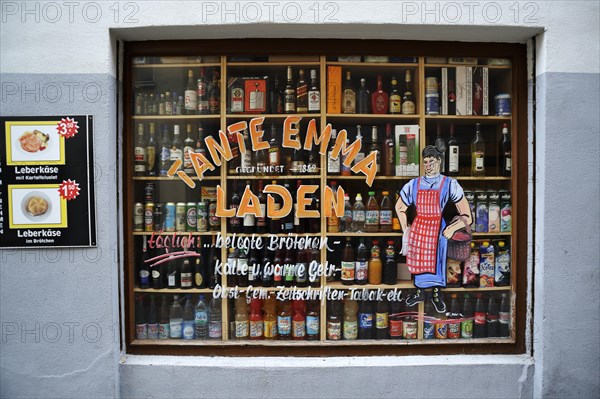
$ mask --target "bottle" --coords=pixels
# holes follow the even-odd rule
[[[344,302],[344,308],[343,331],[343,340],[356,340],[358,337],[358,319],[357,315],[358,309],[358,303],[354,300],[346,299]]]
[[[376,167],[377,173],[381,173],[382,155],[378,142],[377,133],[377,126],[372,126],[372,139],[370,152],[375,152],[376,154]]]
[[[423,339],[434,339],[436,336],[436,326],[437,314],[434,309],[433,304],[431,300],[431,294],[427,291],[426,295],[424,307],[424,313],[425,317],[423,323]]]
[[[342,305],[341,301],[333,300],[328,303],[329,311],[328,309],[326,328],[327,340],[340,340],[342,337]]]
[[[320,201],[315,192],[309,194],[307,199],[308,203],[307,210],[319,212],[320,210]],[[320,218],[308,218],[308,222],[307,233],[320,233]]]
[[[342,113],[347,114],[352,114],[356,113],[356,92],[352,84],[351,77],[351,72],[346,70],[346,79],[343,84],[342,107]]]
[[[143,340],[148,339],[148,327],[146,317],[146,312],[144,308],[143,297],[138,295],[135,300],[135,312],[136,334],[136,340]]]
[[[264,300],[263,330],[264,338],[268,340],[272,340],[277,339],[278,333],[278,327],[276,311],[276,304],[275,297],[270,296]]]
[[[262,175],[267,174],[268,166],[268,160],[269,162],[267,149],[264,149],[264,148],[257,151],[255,157],[255,162],[256,172],[258,175]]]
[[[499,313],[497,304],[494,298],[490,296],[488,303],[486,315],[486,319],[487,337],[498,337],[498,325]]]
[[[209,89],[208,99],[209,105],[209,114],[220,114],[220,88],[219,75],[219,71],[216,66],[213,70],[213,79]]]
[[[184,107],[186,115],[193,115],[197,114],[198,105],[198,101],[197,88],[195,83],[194,85],[194,77],[193,72],[190,68],[188,71],[188,80],[184,94]]]
[[[314,340],[318,340],[320,337],[320,333],[319,300],[307,300],[306,325],[306,332],[307,340],[313,341]]]
[[[369,197],[367,203],[365,215],[365,232],[379,232],[379,206],[375,197],[375,191],[369,191],[368,193]]]
[[[216,339],[220,340],[222,337],[222,319],[221,298],[213,298],[210,303],[209,308],[209,336],[208,334],[209,339]]]
[[[230,111],[233,115],[233,113],[244,113],[244,89],[242,83],[242,79],[238,78],[234,78],[233,82],[229,91],[230,99]]]
[[[360,148],[355,157],[353,161],[353,166],[357,164],[364,159],[365,155],[365,154],[362,150],[363,146],[362,144]],[[361,144],[364,141],[361,133],[361,125],[357,125],[357,134],[356,139],[361,141]]]
[[[156,295],[150,295],[150,301],[147,319],[147,333],[148,339],[159,339],[159,318],[158,309],[156,301]]]
[[[172,166],[176,161],[181,161],[183,164],[183,144],[180,135],[180,129],[179,125],[174,125],[174,134],[173,139],[170,150],[170,162]]]
[[[366,78],[361,78],[357,98],[358,96],[358,108],[357,112],[360,114],[371,114],[371,106],[370,101],[371,103],[370,95],[369,91],[366,86]]]
[[[185,110],[184,105],[184,100],[183,96],[178,96],[174,105],[174,114],[177,115],[182,115],[184,110]]]
[[[356,196],[352,211],[352,232],[364,232],[365,230],[366,212],[365,207],[362,201],[362,197],[360,193],[356,195]]]
[[[247,275],[247,284],[250,286],[261,286],[261,265],[258,258],[257,251],[254,247],[249,252],[249,256],[247,270],[248,270]]]
[[[481,127],[480,123],[476,123],[476,127],[475,136],[471,144],[471,176],[485,176],[485,143],[483,138],[481,135]]]
[[[460,169],[460,164],[459,160],[460,154],[460,148],[458,142],[455,137],[454,125],[453,122],[450,126],[450,138],[448,141],[448,166],[446,170],[446,175],[451,176],[455,176],[459,175]]]
[[[285,255],[283,265],[283,281],[285,287],[290,287],[293,285],[295,272],[295,266],[294,253],[291,249],[287,249]]]
[[[195,316],[194,307],[192,304],[191,299],[188,294],[183,308],[182,334],[182,338],[187,340],[194,339],[195,325]]]
[[[462,314],[463,320],[460,327],[461,331],[461,338],[465,338],[468,339],[473,338],[474,326],[474,315],[472,306],[469,294],[464,294],[464,301],[462,310]]]
[[[447,317],[445,313],[436,313],[437,319],[435,325],[435,338],[438,339],[447,339],[448,337],[448,324],[446,319]]]
[[[511,146],[511,140],[508,129],[508,124],[504,123],[502,129],[502,140],[500,144],[501,164],[501,176],[511,176],[512,165]]]
[[[291,337],[292,320],[291,309],[291,302],[288,300],[284,300],[283,302],[279,302],[279,310],[277,316],[277,332],[280,340],[289,340]]]
[[[305,300],[293,300],[292,303],[293,314],[292,317],[292,340],[304,340],[306,337],[306,325],[305,304]]]
[[[392,224],[393,212],[391,200],[389,198],[389,191],[383,191],[382,194],[383,198],[379,207],[379,231],[384,232],[392,232]]]
[[[341,281],[343,285],[350,285],[354,284],[355,278],[355,262],[354,251],[351,244],[351,238],[346,236],[346,244],[342,252],[341,263]]]
[[[271,137],[269,141],[270,146],[268,150],[269,156],[268,162],[269,168],[269,173],[277,173],[277,168],[280,164],[280,155],[281,151],[278,138],[276,128],[274,123],[272,122],[270,132],[271,130]]]
[[[294,148],[292,152],[291,163],[289,167],[290,174],[295,174],[297,175],[304,174],[307,169],[304,160],[304,150],[301,148]]]
[[[345,193],[344,196],[344,216],[340,218],[340,232],[352,232],[352,216],[353,208],[351,202],[350,204],[350,199],[349,194]]]
[[[192,276],[191,263],[189,258],[184,258],[182,262],[181,270],[179,274],[179,285],[181,289],[192,289]]]
[[[269,221],[269,233],[273,234],[277,234],[280,232],[281,228],[281,219],[279,218],[270,218]],[[281,208],[282,204],[281,199],[280,200],[278,195],[274,203],[274,210],[278,212]],[[277,183],[274,179],[272,182],[273,185],[277,184]]]
[[[203,294],[200,294],[196,305],[194,311],[194,329],[196,339],[200,339],[204,340],[208,338],[209,327],[208,324],[208,308]]]
[[[416,104],[415,97],[413,91],[412,79],[410,70],[406,70],[405,75],[404,91],[402,98],[402,114],[407,115],[411,115],[416,113]]]
[[[271,114],[280,114],[284,113],[284,101],[283,94],[281,91],[279,86],[280,84],[279,76],[275,75],[273,78],[273,83],[270,87],[269,96],[269,109]]]
[[[203,66],[200,69],[199,77],[196,83],[197,102],[197,106],[198,114],[209,114],[208,96],[207,83],[205,76],[205,71]]]
[[[137,139],[136,141],[134,151],[134,174],[138,176],[142,176],[146,174],[147,159],[146,158],[146,145],[144,129],[144,125],[139,122],[138,127]]]
[[[261,308],[262,306],[262,300],[258,298],[253,298],[250,303],[249,328],[249,336],[250,340],[259,340],[263,339],[263,317]]]
[[[332,129],[329,148],[327,154],[328,158],[327,163],[327,174],[340,174],[341,170],[341,155],[334,159],[332,155],[334,146],[335,146],[335,142],[337,137],[337,133],[336,129]]]
[[[242,223],[243,227],[242,232],[246,234],[251,234],[255,232],[256,224],[256,218],[254,214],[247,212],[246,212],[242,218]],[[246,181],[246,187],[250,188],[250,181]]]
[[[177,266],[178,261],[174,260],[169,260],[167,263],[167,288],[172,289],[179,288],[179,272]]]
[[[160,144],[159,172],[160,176],[166,176],[169,169],[171,165],[171,142],[169,134],[166,126],[163,126],[163,135]]]
[[[346,160],[348,156],[343,154],[340,152],[339,156],[340,160],[341,175],[344,176],[350,176],[351,174],[351,169],[352,165],[350,164],[346,165]],[[349,145],[349,138],[347,137],[345,141],[345,144],[347,148]]]
[[[168,339],[170,336],[170,308],[168,295],[163,295],[162,298],[158,321],[159,325],[159,334],[158,339]]]
[[[358,316],[358,339],[373,339],[373,312],[371,302],[367,300],[362,300],[359,305]]]
[[[149,258],[147,246],[147,238],[148,237],[144,236],[142,251],[142,258],[140,263],[139,272],[139,287],[142,289],[146,289],[150,287],[150,270],[149,263],[145,261]]]
[[[170,334],[170,338],[175,339],[182,339],[183,318],[183,314],[178,295],[174,295],[173,301],[171,305],[169,314]]]
[[[366,247],[364,243],[364,238],[361,237],[356,253],[355,268],[355,284],[359,285],[363,285],[367,284],[368,278],[368,252]]]
[[[377,339],[389,339],[389,302],[385,299],[377,301],[375,318],[376,336]]]
[[[462,316],[459,303],[457,298],[457,294],[453,293],[451,296],[450,312],[447,319],[452,320],[461,319]],[[452,322],[448,321],[448,330],[447,335],[449,339],[457,339],[461,337],[461,322]]]
[[[271,253],[272,252],[265,248],[262,261],[262,274],[261,278],[263,287],[269,287],[273,286],[274,273],[272,260],[273,258]]]
[[[158,106],[158,115],[165,115],[165,96],[162,92],[158,98],[159,99]]]
[[[311,82],[308,92],[308,113],[319,113],[321,108],[320,104],[321,100],[320,95],[320,90],[318,85],[317,76],[317,71],[314,69],[310,70]]]
[[[320,262],[320,251],[318,243],[314,240],[312,247],[308,252],[309,262],[309,270],[313,271],[318,270]],[[315,288],[319,288],[321,285],[321,276],[317,273],[309,273],[308,280],[308,286]]]
[[[284,286],[284,255],[285,257],[284,249],[278,248],[275,252],[273,260],[274,269],[273,278],[273,285],[278,287],[280,286]]]
[[[383,267],[380,255],[380,250],[377,239],[372,241],[371,256],[368,263],[368,283],[370,284],[377,285],[382,283],[382,269]]]
[[[256,232],[259,234],[264,234],[266,231],[267,220],[266,199],[264,192],[263,194],[264,186],[263,180],[259,180],[258,185],[258,195],[260,211],[260,216],[256,216]]]
[[[309,257],[309,253],[307,249],[300,249],[297,253],[295,267],[294,271],[295,279],[296,286],[301,287],[305,287],[307,284],[308,275]]]
[[[435,143],[436,148],[441,149],[443,149],[442,152],[440,167],[440,173],[444,174],[445,172],[446,158],[446,144],[444,140],[441,135],[441,126],[438,122],[437,127]]]
[[[306,229],[306,221],[304,218],[300,218],[297,213],[298,205],[296,200],[294,200],[292,210],[293,214],[293,232],[299,234],[305,233]],[[302,180],[297,180],[297,187],[296,194],[302,185]],[[296,195],[294,192],[294,199]]]
[[[239,207],[240,203],[240,198],[236,188],[235,180],[234,182],[233,189],[233,193],[230,202],[230,209],[233,209],[235,212],[234,216],[229,218],[229,232],[234,233],[240,233],[242,229],[242,218],[237,216],[237,211]]]
[[[391,135],[391,124],[387,122],[386,127],[386,138],[384,142],[382,151],[381,170],[383,176],[395,176],[395,155],[394,157],[395,146],[394,141]]]
[[[319,157],[320,157],[316,150],[312,149],[314,150],[309,151],[308,155],[308,159],[306,163],[306,168],[305,166],[306,172],[304,173],[313,174],[318,174],[320,173],[319,162]]]
[[[391,302],[391,306],[389,318],[389,334],[391,339],[403,339],[403,319],[401,314],[403,310],[403,302],[397,300]]]
[[[501,301],[498,322],[499,320],[498,329],[498,337],[510,337],[510,304],[506,293],[501,293]]]
[[[198,134],[194,150],[195,153],[201,154],[205,156],[206,158],[207,152],[207,151],[205,147],[204,136],[204,129],[202,123],[203,122],[199,122],[198,129]]]
[[[146,164],[146,171],[149,176],[156,176],[156,156],[158,152],[158,146],[155,137],[155,123],[149,123],[149,138],[146,144],[145,154]]]
[[[402,109],[401,106],[402,100],[398,86],[398,82],[396,76],[393,76],[391,82],[391,90],[389,98],[389,110],[391,114],[401,114]]]
[[[332,203],[331,216],[327,217],[327,231],[331,233],[336,233],[340,231],[340,219],[335,213],[335,212],[334,208]],[[331,183],[331,187],[333,194],[333,198],[337,198],[336,194],[337,190],[337,182],[332,180]]]
[[[291,114],[296,113],[296,91],[294,87],[292,70],[292,66],[287,66],[287,80],[286,87],[284,93],[284,110],[286,114]]]
[[[299,73],[299,77],[296,90],[296,104],[297,102],[296,109],[297,113],[308,113],[308,86],[304,76],[304,70],[300,68]]]
[[[475,308],[473,338],[484,338],[487,336],[486,327],[486,308],[481,294],[478,294]]]
[[[390,240],[386,242],[388,245],[385,251],[385,257],[383,265],[382,280],[383,284],[389,285],[393,285],[397,283],[397,265],[395,257],[394,240]]]
[[[190,154],[195,151],[195,145],[194,141],[191,136],[192,136],[192,125],[187,123],[186,128],[186,137],[183,143],[183,171],[188,174],[192,174],[195,172],[193,167],[192,160]]]
[[[388,93],[383,90],[382,83],[382,76],[378,74],[377,79],[377,90],[371,94],[371,106],[373,114],[387,114],[389,105],[389,98]]]
[[[162,271],[164,267],[164,264],[160,264],[162,265],[155,266],[151,268],[151,284],[153,289],[160,289],[164,288],[164,277]]]
[[[245,248],[239,248],[237,256],[237,262],[238,278],[237,284],[242,287],[248,287],[248,250]]]
[[[249,321],[248,308],[245,296],[239,296],[235,302],[235,313],[234,317],[235,323],[235,339],[249,339]]]
[[[165,94],[164,101],[164,111],[165,115],[172,115],[173,113],[173,105],[170,92],[166,92]]]

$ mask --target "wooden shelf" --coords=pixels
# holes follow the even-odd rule
[[[399,232],[359,232],[361,233],[355,232],[340,232],[336,233],[326,232],[327,236],[342,237],[347,237],[345,236],[352,237],[384,237],[382,236],[399,237],[403,234]]]
[[[503,69],[508,70],[512,69],[512,65],[484,65],[462,64],[431,64],[425,63],[424,66],[426,68],[432,68],[453,67],[463,66],[476,67],[486,67],[490,69]]]
[[[484,181],[510,181],[511,179],[510,177],[496,176],[485,176],[481,177],[465,176],[455,176],[457,177],[452,177],[458,180],[463,180]]]
[[[412,281],[400,281],[396,284],[392,285],[382,284],[372,285],[374,284],[358,285],[343,285],[341,282],[337,281],[335,282],[329,282],[325,285],[333,289],[348,290],[375,289],[393,290],[394,289],[416,289]]]
[[[361,175],[344,176],[340,175],[327,175],[327,179],[330,180],[365,180],[366,178],[365,176]],[[409,180],[414,178],[415,177],[401,176],[375,176],[374,180]]]
[[[172,177],[164,176],[133,176],[131,180],[148,181],[175,181],[184,182],[176,174]],[[220,181],[220,176],[205,176],[202,181],[210,180],[215,181]],[[201,180],[196,176],[191,176],[191,180]]]
[[[267,237],[271,236],[282,237],[294,236],[303,237],[319,237],[322,235],[319,233],[280,233],[276,234],[266,233],[253,233],[249,234],[245,233],[234,233],[229,232],[225,234],[227,237],[231,237],[235,234],[237,238],[238,237]]]
[[[499,116],[491,115],[487,116],[469,115],[425,115],[425,120],[437,120],[460,121],[464,121],[486,123],[494,123],[500,121],[509,122],[512,120],[512,116]]]
[[[133,68],[189,68],[210,67],[219,67],[222,65],[219,63],[176,63],[172,64],[133,64]]]
[[[221,115],[148,115],[138,116],[140,115],[131,117],[134,120],[197,120],[212,119],[219,120]]]
[[[338,120],[357,119],[384,120],[388,120],[419,119],[421,115],[417,114],[412,115],[394,114],[327,114],[327,119],[331,119],[333,120],[340,119]]]
[[[319,119],[322,115],[320,113],[308,114],[302,113],[304,114],[227,114],[226,117],[228,119],[248,119],[264,117],[266,119],[284,119],[288,117],[292,117],[311,118]]]
[[[511,232],[503,232],[497,233],[499,232],[486,232],[488,233],[482,232],[474,232],[471,234],[475,237],[496,237],[507,236],[511,236]]]
[[[189,232],[182,231],[164,232],[160,233],[156,232],[134,231],[131,233],[135,236],[153,236],[151,235],[171,236],[175,234],[182,237],[186,236],[190,234],[193,236],[216,236],[221,231],[198,232],[197,231]]]
[[[445,292],[465,292],[478,291],[476,292],[485,291],[510,291],[512,287],[508,286],[504,286],[500,287],[451,287],[443,288],[442,291]]]
[[[207,288],[199,289],[195,288],[189,289],[170,289],[166,288],[162,289],[152,289],[154,288],[143,289],[138,287],[134,287],[134,292],[139,293],[162,294],[212,294],[214,289]]]
[[[356,67],[379,68],[418,68],[419,63],[392,63],[362,62],[353,62],[333,61],[329,61],[325,63],[328,66],[337,66]]]
[[[228,175],[227,178],[229,180],[286,180],[301,180],[316,179],[320,179],[322,175]]]
[[[227,62],[227,67],[281,67],[285,67],[289,66],[294,67],[308,66],[312,66],[316,67],[320,66],[320,61],[314,61],[300,62],[296,61],[292,62],[278,61],[262,61],[260,62]]]

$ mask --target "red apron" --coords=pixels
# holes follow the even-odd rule
[[[442,217],[442,210],[440,206],[440,192],[444,185],[446,177],[444,177],[441,182],[438,190],[424,190],[420,189],[420,177],[417,182],[416,212],[417,214],[410,229],[408,254],[407,255],[407,264],[409,271],[413,274],[431,273],[436,274],[438,244]]]

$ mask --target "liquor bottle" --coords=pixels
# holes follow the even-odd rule
[[[169,310],[169,320],[170,338],[175,339],[181,339],[183,330],[183,313],[182,308],[180,304],[178,295],[174,295],[172,304]]]
[[[306,325],[305,304],[305,300],[293,300],[292,303],[293,314],[292,317],[292,340],[304,340],[306,337]]]
[[[280,233],[281,227],[281,219],[277,218],[270,218],[269,221],[269,233],[273,234],[277,234]],[[280,210],[282,205],[281,200],[279,196],[276,196],[276,198],[274,204],[274,211],[278,211]],[[277,183],[274,179],[271,184],[276,185]]]
[[[362,300],[359,305],[358,316],[358,339],[373,339],[373,313],[372,306],[371,302],[367,300]]]
[[[219,71],[216,66],[213,70],[213,78],[212,83],[210,87],[208,95],[209,109],[210,114],[220,114],[220,90]]]
[[[327,231],[331,233],[335,233],[339,232],[339,218],[335,213],[334,208],[332,203],[331,215],[327,217]],[[333,193],[333,197],[336,198],[337,186],[337,182],[332,180],[331,183],[331,188]]]
[[[391,176],[395,175],[395,169],[394,145],[395,147],[394,141],[391,135],[391,125],[389,122],[386,126],[386,138],[383,145],[382,157],[381,164],[382,164],[381,169],[383,176]]]
[[[249,338],[252,340],[258,340],[263,339],[263,316],[261,308],[262,306],[262,300],[257,298],[253,298],[250,303],[249,326]]]
[[[137,115],[143,115],[145,114],[145,110],[143,105],[144,101],[144,94],[140,91],[136,93],[135,100],[134,114]]]
[[[379,209],[379,231],[384,232],[392,232],[392,226],[393,210],[391,201],[389,198],[389,191],[383,191],[382,194],[383,197]]]
[[[375,317],[376,339],[389,339],[389,302],[385,299],[377,301]]]
[[[375,197],[375,191],[369,191],[368,193],[369,197],[367,201],[366,211],[365,216],[365,232],[379,232],[379,206]]]
[[[450,138],[448,141],[448,167],[446,170],[446,174],[449,176],[455,176],[459,175],[460,169],[460,164],[459,160],[460,154],[460,149],[459,144],[455,137],[454,125],[453,122],[450,126]]]
[[[510,337],[510,304],[506,293],[501,293],[501,301],[499,313],[499,317],[498,322],[499,320],[498,331],[498,337]]]
[[[380,255],[380,250],[377,239],[372,241],[371,255],[368,264],[368,276],[367,276],[369,284],[377,285],[382,283],[382,272],[383,266],[382,261]]]
[[[373,114],[387,114],[388,112],[389,101],[389,97],[387,93],[383,89],[382,83],[382,79],[381,75],[377,75],[377,90],[371,94],[371,106]]]
[[[341,174],[343,176],[350,176],[351,174],[351,165],[346,165],[345,161],[346,163],[347,156],[343,154],[340,152],[339,156],[340,160]],[[349,145],[349,138],[347,137],[345,141],[345,144],[347,148]]]
[[[178,269],[178,261],[170,259],[167,263],[167,288],[172,289],[179,288],[179,275],[180,271]]]
[[[358,309],[358,303],[354,300],[346,299],[344,302],[344,310],[343,333],[343,340],[356,340],[358,337],[358,319],[357,315]]]
[[[144,129],[144,125],[139,122],[138,127],[137,138],[134,149],[134,175],[141,176],[146,174],[146,167],[147,163],[146,156],[146,146]]]
[[[359,150],[356,155],[353,161],[353,166],[357,164],[364,159],[365,155],[364,151],[362,149],[364,144],[363,141],[363,137],[361,131],[361,125],[357,125],[357,132],[356,139],[361,141],[361,145]]]
[[[243,134],[243,142],[246,150],[240,153],[241,159],[240,158],[241,173],[248,174],[252,174],[252,152],[251,143],[249,135],[248,129],[244,129]],[[241,147],[240,150],[241,152]]]
[[[346,244],[342,252],[341,263],[341,281],[343,285],[353,285],[355,280],[355,262],[354,251],[351,244],[351,238],[346,236]]]
[[[288,213],[285,217],[282,218],[281,223],[282,229],[281,233],[285,234],[288,233],[292,233],[294,229],[294,214],[293,209],[292,207],[292,211]],[[290,191],[290,186],[288,182],[284,182],[284,187],[289,193]],[[292,193],[292,203],[295,204],[297,203],[295,197],[295,193]]]
[[[149,176],[155,176],[157,173],[156,169],[157,165],[156,162],[156,158],[158,151],[158,147],[155,136],[155,123],[149,123],[149,138],[146,144],[145,154],[146,156],[146,171]]]
[[[319,212],[320,208],[319,202],[320,203],[319,199],[315,193],[310,193],[308,197],[308,205],[306,209],[309,210]],[[308,220],[307,233],[316,233],[320,232],[320,218],[309,218]]]
[[[289,173],[297,175],[304,174],[307,168],[306,167],[304,159],[304,150],[301,148],[294,148],[292,151],[291,163],[289,167]]]
[[[436,134],[435,145],[438,150],[442,150],[442,154],[440,168],[440,173],[444,174],[445,172],[446,158],[446,144],[444,140],[441,135],[441,126],[438,122],[436,130]]]
[[[300,68],[299,73],[299,77],[296,90],[296,102],[297,104],[296,109],[297,113],[308,113],[308,85],[305,79],[304,74],[304,70]]]
[[[267,149],[261,149],[256,152],[255,158],[254,156],[255,160],[256,173],[259,175],[263,175],[267,173],[268,167],[268,154]]]
[[[499,313],[497,304],[494,298],[490,296],[487,309],[486,316],[487,337],[498,337],[498,323]]]
[[[376,163],[377,173],[381,173],[381,169],[382,159],[381,152],[378,141],[377,132],[377,126],[372,126],[372,140],[370,152],[375,152],[376,154]]]
[[[307,300],[306,325],[306,330],[307,340],[318,340],[320,335],[319,306],[319,300]]]
[[[192,136],[192,125],[187,123],[186,130],[186,137],[183,143],[183,171],[188,174],[193,174],[194,170],[190,154],[195,151],[195,146],[194,141],[191,136]]]
[[[389,98],[389,110],[391,114],[401,114],[402,110],[401,106],[402,100],[398,86],[398,82],[396,76],[393,76],[391,82],[391,90]]]
[[[208,114],[209,112],[208,92],[207,87],[208,85],[205,76],[205,72],[204,67],[201,67],[199,77],[196,83],[197,98],[198,106],[198,114]]]
[[[251,234],[255,232],[256,226],[256,218],[254,214],[247,212],[246,212],[242,218],[242,222],[243,228],[242,232],[246,234]],[[250,188],[250,181],[246,181],[246,187]]]
[[[271,125],[271,137],[269,141],[270,146],[268,150],[269,157],[268,161],[269,169],[269,173],[273,174],[278,172],[277,170],[280,164],[280,158],[281,150],[278,139],[277,134],[276,128],[274,122]]]
[[[263,192],[264,186],[263,180],[259,180],[258,185],[258,194],[259,204],[261,216],[256,216],[256,232],[259,234],[264,234],[266,231],[267,222],[266,207],[266,197]]]
[[[197,289],[203,288],[207,286],[207,276],[206,271],[205,262],[209,262],[208,258],[204,260],[197,256],[194,260],[193,269],[193,287]]]
[[[217,268],[217,262],[219,262],[219,256],[217,255],[216,242],[216,236],[212,236],[212,241],[209,258],[210,266],[208,270],[210,274],[209,284],[208,287],[213,290],[217,284],[222,284],[221,278],[221,274],[219,272],[219,268]]]
[[[165,115],[165,97],[163,93],[161,93],[159,97],[158,110],[158,115]]]
[[[230,203],[230,209],[234,210],[236,214],[232,217],[229,218],[229,232],[234,233],[241,233],[242,227],[242,218],[238,217],[237,213],[240,203],[240,198],[236,187],[235,180],[232,189],[233,192]]]
[[[366,79],[361,77],[360,85],[357,96],[357,112],[360,114],[371,114],[371,97],[369,91],[366,86]]]
[[[362,197],[360,193],[358,193],[355,198],[355,202],[352,209],[352,232],[364,232],[365,228],[366,212],[365,207],[362,201]]]
[[[191,263],[189,258],[184,258],[182,262],[181,269],[179,276],[179,285],[181,289],[192,289],[192,274]]]
[[[265,248],[262,261],[262,274],[261,278],[263,287],[269,287],[273,286],[274,274],[272,259],[273,261],[272,252]]]
[[[282,92],[280,88],[280,84],[279,75],[275,75],[273,79],[273,83],[274,84],[270,85],[269,100],[270,114],[284,114],[284,97]]]
[[[165,115],[172,115],[173,113],[173,105],[170,92],[166,92],[165,95],[164,111]]]
[[[284,110],[286,114],[291,114],[296,113],[296,92],[293,81],[292,67],[288,65],[287,70],[287,80],[286,87],[284,93]]]
[[[343,85],[343,94],[342,113],[347,114],[352,114],[356,113],[356,92],[352,84],[351,77],[351,72],[347,70],[346,75],[346,79]]]
[[[176,100],[174,97],[174,111],[173,111],[175,115],[182,115],[184,110],[184,101],[183,96],[177,96]],[[174,94],[176,95],[175,91]]]
[[[163,135],[160,144],[159,172],[159,176],[166,176],[169,169],[171,165],[171,142],[167,127],[163,125]]]
[[[473,338],[484,338],[487,336],[486,329],[486,309],[481,294],[477,294],[477,300],[475,308],[474,321]]]
[[[305,233],[306,229],[306,219],[298,217],[297,211],[298,205],[296,200],[294,200],[293,204],[294,204],[292,209],[293,215],[293,232],[299,234]],[[302,180],[297,180],[297,185],[296,194],[302,185]],[[296,195],[295,193],[294,196]]]
[[[320,113],[320,100],[321,102],[320,94],[320,90],[318,85],[317,76],[317,71],[313,68],[310,73],[311,78],[311,82],[310,87],[308,91],[308,113]]]
[[[355,284],[359,285],[363,285],[367,284],[368,278],[368,252],[366,247],[364,243],[364,238],[361,237],[356,253],[355,268]]]
[[[402,114],[406,115],[410,115],[415,114],[416,110],[416,104],[415,97],[413,91],[412,79],[410,70],[406,70],[405,75],[405,79],[404,90],[402,98]]]
[[[183,144],[180,135],[180,125],[174,125],[173,139],[170,150],[170,161],[172,166],[177,160],[183,162]]]
[[[229,92],[230,100],[230,113],[240,113],[244,112],[244,90],[241,79],[235,77]]]
[[[353,208],[351,202],[350,204],[350,199],[349,194],[346,193],[344,196],[344,216],[340,218],[340,227],[339,225],[340,232],[351,232],[353,227],[352,226],[352,216]]]
[[[475,135],[473,140],[471,144],[471,176],[485,176],[485,143],[483,138],[481,134],[481,127],[480,123],[476,123],[475,130]]]
[[[340,340],[342,337],[342,305],[341,301],[333,300],[328,303],[328,308],[329,308],[327,316],[326,330],[327,340]]]
[[[385,251],[385,257],[383,263],[382,279],[382,283],[388,285],[393,285],[397,283],[397,265],[395,257],[394,240],[390,240],[386,242],[388,245]]]
[[[184,94],[184,102],[185,114],[189,115],[193,115],[197,114],[198,105],[198,101],[197,88],[194,82],[194,77],[193,72],[190,68],[188,71],[188,80]]]
[[[501,176],[511,176],[512,167],[511,146],[511,140],[508,129],[508,124],[504,123],[502,129],[502,140],[500,144],[501,164]]]
[[[308,159],[306,162],[306,173],[311,174],[318,174],[320,173],[319,162],[319,155],[316,150],[317,149],[312,149],[310,152],[309,150]]]
[[[335,160],[332,156],[333,150],[337,136],[337,131],[334,129],[332,129],[331,134],[330,143],[327,155],[328,155],[327,168],[327,174],[340,174],[341,156],[340,154]]]

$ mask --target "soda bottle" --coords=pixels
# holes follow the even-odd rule
[[[221,298],[213,298],[210,303],[209,308],[209,336],[208,334],[209,339],[215,339],[220,340],[222,337],[222,319]]]
[[[320,338],[319,334],[320,330],[319,309],[319,300],[309,300],[307,304],[306,322],[306,326],[307,340],[317,340]]]
[[[474,321],[474,325],[473,338],[483,338],[487,336],[486,331],[486,308],[481,294],[478,294],[475,308]]]
[[[195,323],[195,317],[194,306],[192,305],[191,298],[187,294],[185,303],[183,309],[182,334],[182,339],[194,339]]]
[[[418,325],[417,320],[415,316],[418,309],[418,304],[414,304],[413,306],[406,306],[407,317],[405,317],[403,325],[404,329],[404,339],[417,339],[418,333]],[[431,303],[430,300],[425,302]]]
[[[389,333],[388,329],[389,325],[389,305],[388,300],[384,299],[377,302],[375,320],[376,318],[376,339],[389,339]]]
[[[329,309],[327,319],[327,340],[341,340],[342,324],[342,305],[341,301],[335,300],[329,302]]]
[[[343,250],[342,254],[341,263],[341,281],[343,285],[350,285],[354,284],[355,276],[355,264],[354,251],[351,244],[351,238],[346,236],[346,245]]]
[[[435,322],[437,315],[433,307],[433,304],[431,300],[431,294],[427,291],[424,308],[424,313],[425,317],[423,327],[423,339],[435,339],[436,322]]]
[[[200,293],[195,309],[195,316],[194,320],[195,328],[195,333],[196,339],[208,339],[208,310],[204,295]]]
[[[277,325],[276,306],[275,297],[270,297],[264,300],[264,305],[263,328],[264,338],[267,339],[272,340],[277,338]]]
[[[358,321],[358,339],[373,339],[373,314],[371,302],[367,300],[362,300],[359,306]]]
[[[340,218],[339,229],[340,232],[352,232],[352,216],[353,208],[350,202],[350,198],[348,194],[344,194],[344,216]]]
[[[383,265],[383,273],[382,280],[383,284],[392,285],[397,284],[397,265],[395,257],[394,241],[391,240],[387,242],[388,245],[385,251],[385,257]]]
[[[367,284],[368,278],[368,252],[366,247],[364,243],[364,239],[361,237],[357,250],[356,254],[355,269],[355,284],[362,285]]]
[[[304,300],[293,300],[292,305],[293,312],[292,321],[292,339],[297,340],[304,340],[306,337],[306,323],[305,304]]]
[[[506,337],[510,336],[510,304],[506,293],[501,293],[501,301],[499,314],[498,337]]]
[[[344,310],[343,333],[343,338],[346,340],[354,340],[358,338],[358,320],[357,316],[358,306],[357,301],[348,299],[344,301]]]
[[[355,202],[353,206],[352,213],[352,232],[365,232],[366,211],[365,207],[362,201],[362,197],[360,193],[356,195]]]
[[[250,303],[249,328],[249,336],[251,340],[258,340],[263,339],[263,317],[261,307],[262,307],[262,303],[261,299],[257,298],[253,298]]]
[[[393,216],[393,209],[391,201],[389,197],[389,191],[383,191],[382,194],[383,198],[381,202],[379,214],[379,231],[384,232],[392,232]]]
[[[464,302],[462,312],[463,318],[465,320],[461,322],[461,338],[465,338],[469,339],[473,337],[474,323],[474,315],[469,294],[465,294],[464,298]]]
[[[382,283],[382,262],[380,256],[380,251],[377,239],[372,242],[371,257],[368,263],[368,283],[375,285]]]
[[[375,197],[375,191],[369,191],[368,193],[369,197],[367,203],[366,211],[365,216],[365,232],[379,232],[379,206]]]
[[[442,313],[437,313],[437,318],[435,328],[435,338],[438,339],[447,339],[448,325],[446,318],[446,314]]]
[[[239,296],[235,302],[235,339],[248,339],[249,335],[249,323],[248,308],[246,298],[243,296]]]
[[[499,314],[498,307],[496,302],[492,296],[490,296],[488,304],[486,316],[487,334],[488,337],[498,337],[498,322]]]
[[[146,320],[145,313],[144,305],[142,296],[137,296],[135,302],[135,311],[136,333],[136,339],[139,340],[148,339],[148,328]]]
[[[172,303],[170,309],[169,317],[170,331],[170,338],[174,339],[178,339],[182,338],[183,318],[183,314],[181,306],[179,302],[179,296],[175,295]]]
[[[389,320],[389,333],[391,339],[401,339],[403,336],[403,320],[400,313],[404,312],[403,311],[403,302],[399,300],[391,301],[391,306]]]
[[[161,307],[159,314],[159,334],[158,339],[168,339],[170,336],[170,325],[169,314],[170,312],[168,296],[166,295],[162,297]]]
[[[150,295],[150,302],[147,320],[148,339],[158,339],[159,335],[158,313],[158,309],[155,295]]]
[[[447,335],[449,339],[456,339],[460,338],[461,334],[461,322],[452,322],[451,320],[459,319],[463,316],[460,312],[460,306],[457,298],[457,294],[452,294],[451,297],[450,312],[448,318],[449,319],[448,326],[448,330]]]

